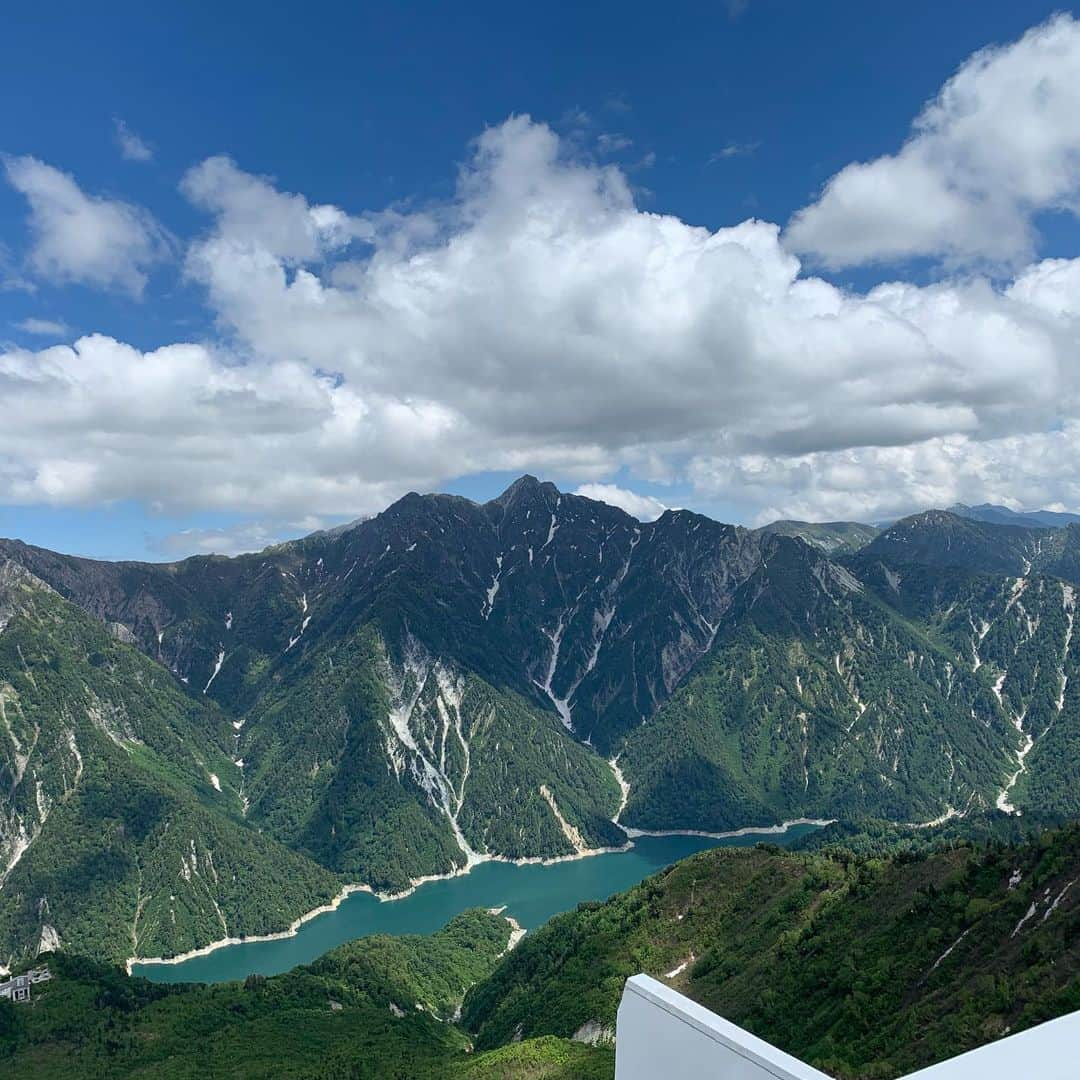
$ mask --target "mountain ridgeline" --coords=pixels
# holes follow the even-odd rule
[[[173,954],[224,937],[278,930],[351,882],[394,893],[427,875],[457,872],[480,860],[566,857],[627,843],[627,829],[719,831],[798,818],[874,817],[915,824],[985,808],[1077,813],[1076,744],[1080,737],[1073,622],[1080,577],[1080,528],[1008,527],[932,510],[880,532],[784,535],[792,529],[745,530],[681,510],[642,524],[620,510],[525,477],[483,506],[459,497],[408,495],[374,519],[237,558],[199,557],[168,565],[95,562],[0,540],[0,867],[0,956],[26,956],[44,944],[92,944],[107,956]]]

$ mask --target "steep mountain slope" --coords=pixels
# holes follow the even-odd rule
[[[229,757],[232,728],[218,710],[192,698],[163,670],[15,563],[0,562],[0,779],[6,795],[0,807],[0,939],[4,961],[67,942],[96,954],[119,958],[135,950],[145,955],[177,952],[224,936],[277,929],[338,891],[333,875],[241,824],[238,770]]]
[[[610,820],[619,802],[618,788],[606,763],[569,737],[556,717],[509,690],[500,691],[448,661],[434,657],[419,640],[407,633],[397,658],[377,629],[368,624],[327,646],[298,658],[295,679],[268,693],[245,721],[243,750],[251,819],[350,878],[391,890],[406,888],[412,878],[462,867],[487,856],[522,858],[573,854],[584,847],[621,846],[626,838]]]
[[[885,1080],[1080,1007],[1080,829],[1072,826],[1018,848],[962,846],[925,855],[889,859],[796,855],[769,848],[707,851],[684,861],[621,896],[557,917],[527,939],[466,997],[462,1020],[482,1049],[543,1034],[567,1037],[584,1030],[611,1035],[623,981],[642,969],[760,1036],[838,1077]]]
[[[723,829],[802,816],[831,817],[872,813],[899,821],[928,821],[950,806],[956,810],[993,802],[1021,742],[987,678],[960,668],[950,648],[917,626],[899,618],[848,571],[779,536],[727,618],[710,655],[653,719],[629,738],[619,762],[632,780],[629,801],[621,821],[645,829],[698,828]]]
[[[468,1054],[469,1041],[462,1031],[444,1020],[456,1011],[466,988],[490,972],[509,945],[511,929],[504,919],[481,910],[464,913],[431,937],[376,937],[361,939],[329,953],[314,964],[274,978],[252,977],[242,984],[166,987],[131,978],[96,962],[61,954],[47,957],[54,979],[36,986],[32,1009],[0,1001],[0,1069],[42,1078],[95,1077],[136,1077],[309,1078],[372,1077],[380,1080],[457,1077],[466,1080],[526,1075],[542,1080],[583,1080],[611,1076],[612,1053],[549,1038],[481,1055]]]
[[[833,557],[861,549],[877,536],[881,530],[874,526],[855,522],[809,522],[793,520],[778,520],[762,527],[760,531],[774,534],[799,537]]]
[[[1051,530],[994,524],[967,519],[944,511],[928,511],[899,521],[880,534],[854,557],[859,564],[876,561],[888,563],[914,564],[941,569],[958,569],[985,574],[1020,575],[1030,570],[1034,560],[1039,558],[1045,544],[1049,552],[1055,533]]]
[[[265,554],[231,559],[216,556],[192,558],[175,564],[110,563],[57,554],[14,541],[0,541],[0,555],[19,563],[66,598],[104,622],[122,628],[121,633],[147,655],[165,665],[189,689],[235,709],[251,699],[270,660],[289,648],[291,637],[297,636],[305,615],[304,586],[295,573],[302,549],[286,545]]]
[[[649,714],[707,649],[736,588],[755,569],[759,540],[754,534],[684,511],[667,513],[655,523],[640,524],[620,510],[524,477],[483,507],[458,497],[408,495],[378,516],[340,532],[324,533],[236,560],[202,556],[171,565],[110,564],[58,555],[12,541],[0,541],[0,550],[100,619],[125,625],[145,653],[164,663],[194,691],[202,692],[238,714],[250,706],[267,685],[285,678],[296,656],[367,621],[376,625],[392,647],[401,652],[407,630],[431,652],[476,673],[497,688],[510,688],[560,717],[566,727],[606,747]]]
[[[710,646],[724,612],[758,561],[758,537],[689,513],[673,513],[644,526],[622,512],[525,477],[488,505],[446,496],[408,496],[371,521],[238,559],[198,558],[171,566],[110,565],[60,556],[8,541],[2,549],[171,669],[193,696],[215,701],[228,713],[233,731],[230,778],[248,821],[346,877],[394,891],[419,876],[461,869],[479,858],[548,858],[626,842],[612,822],[621,798],[613,771],[584,741],[605,752],[656,710]]]
[[[618,760],[631,788],[621,823],[643,829],[693,828],[722,829],[801,816],[828,817],[871,814],[897,821],[922,822],[982,807],[1076,813],[1080,719],[1073,627],[1078,576],[1075,556],[1080,529],[1036,530],[985,524],[934,511],[898,523],[838,564],[791,543],[762,552],[762,565],[739,592],[709,654],[647,724],[629,736]]]
[[[1027,530],[976,523],[955,524],[957,520],[937,513],[902,522],[852,558],[848,565],[874,591],[955,651],[957,665],[984,679],[1021,739],[1009,775],[995,802],[1004,811],[1023,806],[1050,812],[1073,814],[1078,811],[1074,747],[1080,739],[1080,699],[1077,695],[1074,623],[1080,566],[1075,555],[1080,545],[1080,529]],[[988,572],[987,565],[999,561],[1009,567],[1007,576]],[[949,544],[959,532],[964,542]]]
[[[1024,576],[1032,573],[1060,577],[1074,582],[1080,570],[1080,524],[1059,528],[1034,528],[990,523],[963,518],[945,511],[929,511],[902,520],[880,534],[868,545],[843,561],[852,569],[866,569],[883,564],[922,567],[925,572],[950,570],[950,575],[941,574],[936,582],[939,587],[946,586],[961,576]]]
[[[0,541],[0,553],[93,617],[97,633],[137,646],[153,664],[116,669],[117,681],[157,679],[205,730],[145,742],[203,807],[295,854],[321,882],[363,882],[393,892],[426,875],[459,872],[480,860],[561,857],[626,843],[622,828],[720,830],[799,817],[871,816],[920,823],[982,807],[1079,812],[1080,706],[1072,628],[1080,570],[1080,526],[1044,530],[987,524],[937,510],[899,522],[853,553],[831,555],[800,537],[723,525],[683,510],[643,524],[614,508],[525,477],[483,506],[458,497],[408,495],[374,518],[237,559],[195,558],[174,565],[106,564]],[[35,829],[35,789],[27,783],[4,802],[7,841]],[[53,720],[89,708],[79,684],[65,682],[52,700]],[[205,909],[172,937],[210,941],[211,918]],[[41,789],[51,799],[60,772]]]

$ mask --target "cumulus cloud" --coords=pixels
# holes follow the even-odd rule
[[[181,183],[181,190],[195,205],[216,215],[218,226],[217,239],[243,252],[260,252],[287,265],[316,261],[326,254],[346,246],[354,239],[371,237],[374,228],[365,221],[351,217],[337,207],[326,205],[310,205],[302,195],[279,192],[268,179],[244,173],[229,157],[218,156],[208,159],[187,172]]]
[[[910,137],[898,153],[847,166],[827,183],[818,201],[796,214],[785,233],[788,246],[834,268],[928,256],[951,263],[983,263],[1015,267],[1031,257],[1037,241],[1033,218],[1042,211],[1080,212],[1080,22],[1064,13],[1029,31],[1017,42],[979,52],[967,60],[917,118]]]
[[[551,129],[519,116],[481,136],[452,204],[417,221],[403,217],[375,235],[371,258],[340,261],[326,273],[295,265],[222,213],[212,234],[193,249],[192,263],[220,318],[258,355],[302,361],[380,394],[437,404],[450,425],[498,452],[503,443],[568,451],[572,461],[613,462],[645,446],[691,449],[702,441],[780,454],[871,443],[896,445],[957,431],[982,437],[1053,421],[1068,381],[1059,326],[1044,313],[978,279],[924,288],[898,283],[856,295],[801,273],[800,263],[780,245],[777,226],[755,220],[713,232],[637,208],[621,170],[569,159]]]
[[[690,465],[689,474],[699,496],[756,508],[750,519],[759,525],[783,517],[829,520],[888,521],[920,509],[966,503],[992,502],[1020,509],[1051,508],[1075,510],[1080,504],[1080,484],[1074,464],[1080,452],[1080,422],[1072,418],[1056,431],[1024,433],[980,442],[961,435],[936,438],[901,447],[861,447],[781,458],[762,455],[698,457]]]
[[[652,496],[640,494],[631,490],[609,483],[587,483],[577,487],[576,494],[617,507],[641,521],[652,521],[659,517],[668,508],[664,503]]]
[[[454,452],[435,410],[358,392],[301,364],[245,362],[198,344],[173,345],[145,353],[100,334],[36,351],[13,349],[0,353],[0,397],[5,403],[5,422],[0,428],[0,491],[8,502],[83,505],[134,498],[156,509],[271,510],[281,515],[361,513],[379,509],[405,486],[429,485],[439,454],[445,452],[451,473],[469,464],[467,456]]]
[[[168,254],[171,244],[169,236],[148,211],[125,202],[85,194],[71,176],[35,158],[28,156],[4,158],[7,180],[29,202],[32,242],[26,261],[36,276],[55,283],[75,282],[142,295],[150,267]]]
[[[127,160],[144,163],[153,159],[153,150],[140,136],[130,129],[122,119],[116,118],[114,122],[114,138],[123,158]]]
[[[1043,312],[1058,320],[1067,321],[1080,317],[1080,259],[1047,259],[1026,268],[1008,289],[1008,296]]]
[[[516,470],[563,476],[619,506],[643,498],[609,483],[613,475],[693,485],[696,506],[721,505],[745,518],[884,516],[937,502],[1008,500],[1080,506],[1070,464],[1079,449],[1080,260],[1053,259],[1018,268],[1010,282],[970,275],[922,286],[901,280],[854,292],[807,273],[771,223],[753,220],[713,231],[638,208],[623,169],[577,156],[580,144],[523,115],[483,132],[460,170],[453,197],[420,210],[338,208],[284,191],[226,158],[212,158],[188,172],[182,190],[208,217],[207,229],[187,248],[186,272],[202,289],[228,344],[176,344],[143,353],[103,335],[82,338],[71,347],[0,352],[0,392],[12,420],[0,429],[0,498],[68,504],[134,497],[167,508],[230,509],[277,521],[368,514],[408,488],[428,490],[470,471]],[[663,507],[639,501],[631,512],[645,516]]]

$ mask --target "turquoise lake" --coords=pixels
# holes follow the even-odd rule
[[[816,826],[793,826],[785,834],[764,836],[757,834],[722,839],[688,836],[640,837],[629,851],[546,865],[480,864],[467,875],[425,884],[403,899],[384,902],[367,893],[351,893],[335,911],[325,913],[302,925],[295,936],[276,940],[243,942],[176,964],[134,964],[133,973],[157,982],[218,982],[241,979],[250,974],[277,974],[312,961],[329,950],[357,937],[373,934],[430,934],[465,909],[502,907],[526,929],[535,929],[553,916],[587,900],[599,900],[630,887],[656,871],[703,849],[727,846],[751,846],[763,840],[787,845]]]

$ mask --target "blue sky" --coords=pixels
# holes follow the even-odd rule
[[[899,153],[924,105],[980,47],[1008,45],[1068,5],[949,2],[879,5],[752,0],[744,4],[614,5],[345,5],[22,5],[5,16],[3,152],[10,180],[0,187],[0,353],[19,356],[11,402],[35,382],[39,351],[96,332],[143,354],[179,343],[198,343],[230,376],[246,364],[266,381],[250,392],[261,402],[295,365],[357,393],[336,414],[353,417],[376,394],[390,418],[357,443],[356,460],[337,442],[280,500],[236,460],[264,456],[271,476],[297,454],[243,411],[232,446],[209,445],[232,421],[217,401],[200,434],[189,417],[160,412],[160,438],[183,444],[183,467],[204,455],[172,492],[157,498],[149,460],[132,433],[149,391],[135,381],[122,420],[123,372],[106,406],[82,407],[119,362],[102,354],[102,380],[65,389],[63,434],[43,421],[0,443],[0,532],[61,549],[106,557],[169,557],[212,548],[232,550],[370,511],[415,483],[487,498],[525,467],[571,488],[601,484],[748,523],[772,513],[873,517],[950,495],[1077,506],[1049,474],[1010,488],[1002,441],[1067,429],[1066,390],[1016,406],[1013,390],[985,408],[986,386],[961,394],[957,365],[984,370],[998,360],[961,354],[940,367],[945,332],[914,319],[938,365],[910,401],[888,370],[852,371],[852,355],[881,348],[851,336],[815,350],[822,380],[879,387],[865,430],[830,431],[827,399],[812,418],[756,395],[752,383],[785,378],[783,366],[757,365],[744,387],[737,345],[768,334],[760,326],[714,329],[709,355],[731,358],[683,370],[662,345],[634,360],[653,373],[670,368],[670,386],[702,376],[731,392],[718,398],[711,427],[681,392],[659,403],[646,382],[607,410],[608,380],[579,359],[587,377],[564,393],[589,404],[546,428],[522,412],[527,434],[484,427],[493,412],[516,416],[512,375],[495,364],[550,365],[556,380],[565,345],[469,338],[455,325],[425,367],[415,359],[414,325],[372,347],[358,324],[358,355],[337,365],[346,337],[283,344],[270,294],[243,295],[217,255],[241,235],[292,275],[304,268],[325,284],[378,251],[417,250],[467,235],[475,212],[458,170],[489,191],[488,160],[511,161],[533,131],[499,128],[512,116],[527,116],[558,140],[558,175],[536,198],[550,209],[575,175],[604,186],[595,213],[654,213],[714,231],[753,217],[785,227],[802,208],[818,206],[818,217],[769,259],[798,251],[808,275],[861,296],[879,282],[901,281],[919,289],[978,279],[1001,292],[1038,260],[1076,255],[1075,176],[1044,197],[1034,179],[1010,199],[1006,226],[987,216],[984,231],[1005,235],[1019,213],[1038,239],[992,250],[964,239],[908,248],[893,232],[854,250],[819,193],[845,166]],[[30,157],[66,175],[93,203],[137,208],[139,281],[91,256],[77,265],[46,256],[32,210],[53,174],[11,171]],[[229,218],[239,175],[273,178],[272,188],[349,215],[347,242],[317,230],[312,251],[279,250]],[[596,335],[584,357],[629,347],[599,322],[623,284],[613,279],[603,295],[558,300],[579,331]],[[207,177],[195,196],[188,170],[226,154],[237,172]],[[509,322],[555,319],[499,292]],[[892,467],[904,476],[897,499],[858,498],[858,485],[880,492]],[[297,415],[330,391],[321,384],[274,406]],[[940,480],[954,453],[973,465],[954,489]],[[1014,180],[994,175],[978,180],[981,206]],[[714,320],[705,300],[687,339],[694,348]],[[486,160],[476,156],[478,135],[508,131]],[[1046,378],[1048,359],[1032,345],[1031,378]],[[121,154],[118,125],[146,148]],[[405,391],[386,374],[397,367],[411,370]],[[72,440],[52,456],[25,446]],[[491,384],[502,389],[480,403],[469,389]],[[972,313],[1000,319],[965,291]],[[1071,132],[1031,155],[1068,148]],[[154,466],[175,477],[178,463],[165,455]],[[454,357],[483,354],[471,374]],[[422,428],[402,433],[401,408]],[[626,192],[600,177],[614,166]],[[590,439],[608,420],[622,432]],[[1009,376],[1024,382],[1021,351]],[[122,260],[130,234],[108,250]],[[425,311],[429,336],[444,325]],[[385,452],[388,431],[403,444]]]

